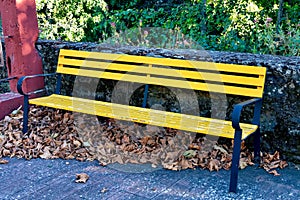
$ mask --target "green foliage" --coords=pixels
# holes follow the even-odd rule
[[[286,11],[286,16],[284,16],[284,20],[290,20],[290,23],[293,24],[298,24],[296,23],[300,24],[300,0],[297,0],[297,4],[295,0],[295,5],[286,3],[285,4],[284,10]]]
[[[93,40],[98,37],[102,38],[106,37],[109,33],[106,17],[107,16],[106,7],[106,3],[102,0],[96,0],[98,1],[90,0],[36,0],[37,5],[38,19],[40,28],[42,31],[40,37],[50,39],[59,39],[71,41],[88,41]]]
[[[129,1],[111,0],[107,1],[101,0],[94,1],[90,0],[52,0],[48,1],[44,0],[38,0],[37,4],[40,27],[42,30],[41,37],[49,39],[59,39],[73,41],[103,41],[112,36],[117,37],[110,41],[118,43],[137,45],[142,44],[148,46],[155,44],[151,41],[160,41],[160,46],[168,46],[173,48],[186,46],[177,46],[170,41],[164,40],[165,36],[175,38],[170,36],[171,32],[176,35],[184,34],[179,41],[186,43],[192,39],[200,44],[204,49],[272,54],[285,55],[295,55],[299,56],[299,40],[300,8],[299,0],[291,0],[284,3],[284,14],[281,20],[281,25],[276,30],[276,25],[278,10],[278,0],[166,0],[153,0],[145,1],[137,0]],[[157,34],[148,34],[144,40],[140,40],[146,35],[141,34],[141,30],[148,27],[157,27],[167,29],[163,33],[159,30]],[[140,39],[135,39],[138,43],[132,43],[133,35],[139,35]]]
[[[172,7],[180,5],[184,3],[185,2],[192,2],[189,0],[146,0],[148,1],[140,0],[110,0],[106,1],[110,9],[115,10],[120,10],[124,9],[125,10],[129,8],[140,9],[153,8],[157,8],[155,9],[162,7],[166,8],[167,7]]]
[[[275,24],[271,23],[266,23],[262,29],[262,30],[257,33],[253,39],[253,41],[262,41],[258,43],[254,42],[253,43],[252,48],[252,52],[257,53],[267,54],[282,55],[291,55],[300,56],[300,25],[293,25],[289,24],[285,25],[287,26],[286,30],[283,30],[282,25],[278,33],[276,33],[276,29]]]
[[[120,47],[121,46],[128,46],[126,45],[134,46],[154,48],[177,49],[195,49],[202,50],[202,47],[196,43],[189,37],[181,33],[179,29],[172,30],[158,27],[145,28],[137,27],[139,28],[134,28],[124,31],[116,32],[115,35],[107,40],[103,41],[103,43],[109,44]]]

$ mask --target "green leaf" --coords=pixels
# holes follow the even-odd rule
[[[194,157],[196,155],[196,151],[194,150],[188,150],[184,152],[183,155],[184,157],[189,159],[190,158]]]

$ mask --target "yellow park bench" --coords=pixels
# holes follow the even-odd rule
[[[260,116],[266,71],[264,67],[249,66],[175,59],[165,58],[158,58],[120,54],[115,54],[69,50],[61,49],[59,55],[57,69],[55,74],[45,74],[20,77],[17,87],[19,92],[24,95],[24,108],[23,131],[25,134],[28,130],[28,116],[29,104],[33,104],[100,116],[171,128],[234,139],[234,146],[231,170],[230,186],[229,191],[236,192],[240,154],[241,141],[247,138],[249,135],[254,134],[254,153],[256,161],[260,162]],[[179,88],[209,92],[211,94],[219,94],[249,97],[249,100],[235,105],[232,114],[232,121],[209,118],[192,115],[145,108],[145,102],[147,101],[148,85],[156,85],[173,88]],[[133,106],[101,101],[79,97],[65,96],[60,93],[62,74],[129,82],[133,82],[145,85],[144,103],[142,107]],[[43,76],[50,76],[56,75],[57,79],[56,92],[48,96],[35,98],[29,100],[29,96],[40,91],[35,91],[27,93],[23,92],[22,85],[25,80]],[[254,109],[252,123],[248,124],[239,122],[243,107],[254,104]]]

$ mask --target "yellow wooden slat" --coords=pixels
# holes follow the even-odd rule
[[[234,130],[231,125],[231,122],[217,119],[213,119],[177,113],[167,112],[163,111],[124,105],[105,102],[58,95],[55,94],[50,96],[41,98],[31,99],[29,103],[33,104],[62,109],[78,112],[95,115],[130,121],[166,127],[206,134],[230,138],[234,138]],[[240,123],[240,125],[243,130],[242,138],[244,139],[254,132],[257,128],[256,125]]]
[[[196,71],[180,70],[164,68],[160,68],[153,66],[149,71],[149,67],[136,65],[120,64],[99,61],[79,60],[67,58],[63,58],[59,60],[59,67],[63,67],[62,65],[74,66],[81,67],[86,67],[94,69],[104,69],[109,70],[124,71],[132,73],[136,73],[145,74],[146,77],[148,74],[155,75],[161,75],[169,77],[187,78],[199,80],[209,81],[213,81],[227,83],[239,84],[255,86],[261,87],[264,84],[263,79],[252,77],[233,75],[214,73],[202,72]],[[63,69],[60,69],[61,74],[62,73]]]
[[[266,76],[264,75],[260,75],[259,77],[263,83],[265,83]],[[266,84],[261,84],[263,85],[260,87],[257,88],[260,89],[263,93],[265,85]]]
[[[59,73],[84,76],[91,77],[107,79],[116,80],[127,81],[139,83],[148,84],[159,85],[169,87],[173,87],[189,89],[198,90],[221,93],[237,95],[252,97],[262,97],[262,90],[255,88],[249,88],[234,86],[230,86],[221,84],[217,84],[203,83],[183,80],[167,79],[163,78],[151,77],[138,76],[138,75],[125,74],[109,72],[99,71],[95,71],[82,69],[70,68],[58,68],[57,71]]]
[[[239,73],[258,75],[265,75],[266,71],[266,68],[262,67],[230,64],[218,63],[209,62],[195,61],[175,59],[162,58],[158,58],[142,56],[137,56],[122,54],[114,54],[94,52],[81,51],[71,50],[60,50],[60,54],[65,56],[76,57],[84,59],[103,59],[115,61],[128,62],[148,64],[157,65],[169,66],[189,68],[203,70],[209,70]]]

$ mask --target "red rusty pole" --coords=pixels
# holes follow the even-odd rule
[[[34,0],[1,0],[0,3],[1,16],[2,20],[3,34],[5,38],[6,66],[7,67],[8,77],[15,77],[20,78],[21,76],[28,75],[38,74],[42,73],[42,61],[35,47],[35,43],[38,38],[38,32],[39,34],[36,10],[36,5]],[[9,97],[8,103],[2,103],[7,101],[3,95],[0,98],[0,118],[3,118],[3,113],[8,114],[14,106],[12,106],[20,103],[20,97],[13,98]],[[42,88],[44,85],[43,78],[28,81],[24,86],[24,91],[30,91]],[[10,88],[13,93],[17,93],[16,85],[18,79],[10,81]],[[14,94],[12,95],[16,96],[18,95]]]

